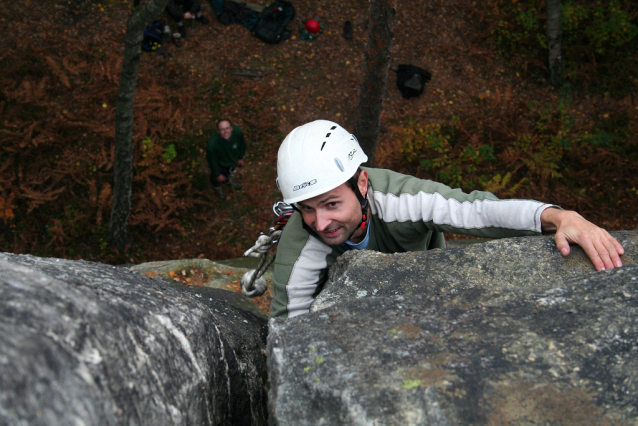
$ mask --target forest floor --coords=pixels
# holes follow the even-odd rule
[[[37,115],[41,136],[49,123],[66,118],[75,127],[63,134],[54,128],[49,139],[38,139],[27,129],[31,119],[20,115],[12,125],[5,119],[5,135],[21,134],[19,139],[4,139],[3,148],[18,145],[32,155],[61,152],[70,157],[86,150],[94,167],[75,180],[76,189],[64,185],[74,198],[86,198],[86,207],[62,199],[61,185],[45,179],[49,195],[27,191],[24,174],[15,173],[13,187],[15,211],[29,216],[42,232],[34,232],[16,216],[13,227],[0,241],[0,250],[102,261],[140,263],[145,261],[201,257],[221,259],[241,256],[273,219],[271,205],[280,198],[275,184],[277,148],[287,133],[295,127],[315,119],[329,119],[353,130],[364,57],[368,1],[337,2],[322,0],[295,0],[296,18],[288,26],[294,37],[279,44],[264,44],[242,24],[221,25],[207,2],[201,5],[211,24],[187,23],[188,36],[180,48],[167,40],[160,53],[143,53],[139,70],[135,132],[137,172],[131,233],[133,241],[124,257],[107,249],[105,240],[110,190],[116,94],[130,4],[116,1],[57,0],[53,2],[26,1],[3,6],[3,22],[11,34],[0,62],[4,66],[15,64],[0,107],[6,118],[17,109],[15,102],[44,105]],[[406,128],[414,123],[452,122],[460,115],[490,115],[492,132],[481,133],[479,145],[492,136],[513,135],[518,122],[527,120],[520,106],[533,100],[539,104],[559,104],[559,93],[546,85],[544,75],[517,72],[500,63],[492,46],[476,37],[470,1],[398,1],[391,69],[402,63],[419,65],[434,75],[423,96],[406,101],[397,90],[395,73],[389,73],[377,153],[378,165],[434,179],[416,163],[404,164],[401,148]],[[609,155],[582,172],[598,178],[598,183],[575,194],[542,181],[512,195],[530,197],[580,211],[584,216],[609,229],[635,229],[638,224],[638,178],[630,166],[619,167],[623,160]],[[228,118],[242,128],[249,143],[246,165],[236,173],[245,190],[229,194],[226,202],[217,201],[210,188],[203,149],[219,118]],[[584,122],[622,111],[635,135],[638,121],[635,94],[620,98],[580,94],[571,99],[570,112]],[[316,17],[324,28],[319,37],[309,43],[299,36],[303,20]],[[177,163],[187,172],[176,185],[168,177]],[[166,160],[158,170],[145,175],[151,157]],[[86,239],[77,228],[82,220],[92,229],[94,239]],[[353,22],[353,40],[343,38],[344,21]],[[65,219],[58,218],[55,203],[64,205]],[[104,153],[93,152],[92,143],[106,146]],[[253,71],[259,76],[241,76],[236,70]],[[67,146],[57,146],[51,141],[66,138]],[[480,137],[466,134],[467,141]]]

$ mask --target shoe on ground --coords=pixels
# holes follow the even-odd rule
[[[195,19],[197,19],[199,21],[204,25],[208,25],[210,21],[208,21],[210,20],[203,15],[201,15]]]
[[[242,190],[244,186],[239,183],[232,180],[228,180],[230,181],[226,181],[228,182],[226,183],[234,189],[237,190]]]
[[[225,195],[221,187],[221,186],[217,187],[213,187],[215,195],[221,200],[225,200]]]
[[[179,26],[178,25],[178,30],[181,37],[181,38],[185,38],[187,37],[186,30],[185,26],[183,25]]]
[[[346,21],[343,28],[343,35],[346,40],[350,40],[352,39],[353,31],[352,25],[350,21]]]

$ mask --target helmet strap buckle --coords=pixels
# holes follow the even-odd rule
[[[367,220],[368,222],[367,214],[365,210],[364,211],[362,206],[362,217],[360,227],[362,229],[366,229],[368,225]]]
[[[356,177],[352,177],[348,182],[349,182],[358,200],[361,205],[362,213],[362,218],[360,226],[361,229],[365,229],[367,226],[368,217],[367,216],[367,212],[369,204],[368,199],[363,196],[360,191],[358,186],[358,182]]]

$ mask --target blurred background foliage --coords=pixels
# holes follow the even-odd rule
[[[291,40],[276,46],[265,46],[239,26],[207,29],[212,40],[198,39],[186,48],[143,57],[135,103],[134,181],[130,236],[134,242],[123,254],[109,248],[106,239],[110,214],[113,161],[114,103],[121,64],[122,32],[131,5],[119,0],[59,3],[30,3],[30,19],[24,20],[20,4],[6,5],[8,40],[1,56],[0,114],[0,251],[118,263],[201,257],[223,259],[240,256],[272,222],[271,205],[280,198],[275,185],[277,147],[293,127],[318,118],[334,119],[351,130],[364,43],[362,32],[350,45],[343,44],[339,31],[327,31],[314,43]],[[426,7],[418,1],[399,3],[394,63],[445,63],[432,70],[434,78],[421,98],[405,102],[389,82],[377,155],[378,165],[468,190],[488,190],[501,197],[532,198],[574,209],[607,229],[634,229],[638,223],[638,112],[637,3],[626,0],[565,2],[563,6],[563,46],[566,68],[565,83],[557,89],[547,85],[544,1],[531,0],[474,2],[465,0],[450,5],[442,1]],[[212,195],[203,149],[218,120],[229,116],[239,124],[250,142],[246,167],[237,174],[245,190],[231,192],[224,204]],[[367,1],[344,4],[298,0],[298,10],[345,8],[365,19]],[[425,46],[419,32],[431,30],[422,23],[437,10],[444,11],[438,41]],[[228,73],[229,67],[261,69],[268,77],[248,80]],[[341,28],[334,14],[324,14],[327,28]]]

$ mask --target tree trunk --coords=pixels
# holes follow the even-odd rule
[[[131,206],[131,199],[133,171],[133,125],[134,121],[133,108],[138,70],[141,54],[141,46],[144,30],[147,25],[158,18],[167,5],[168,0],[149,0],[142,9],[134,11],[128,21],[126,30],[124,55],[116,104],[113,202],[108,234],[110,245],[122,253],[125,247],[129,243],[128,228]]]
[[[393,35],[393,30],[395,19],[396,0],[372,0],[369,10],[369,22],[363,74],[363,80],[360,85],[359,102],[357,107],[354,132],[368,158],[368,165],[374,165],[377,140],[380,128],[380,118],[385,91],[392,49]]]
[[[551,85],[558,86],[563,82],[564,64],[561,51],[561,0],[547,0],[547,35],[549,54],[549,81]]]

